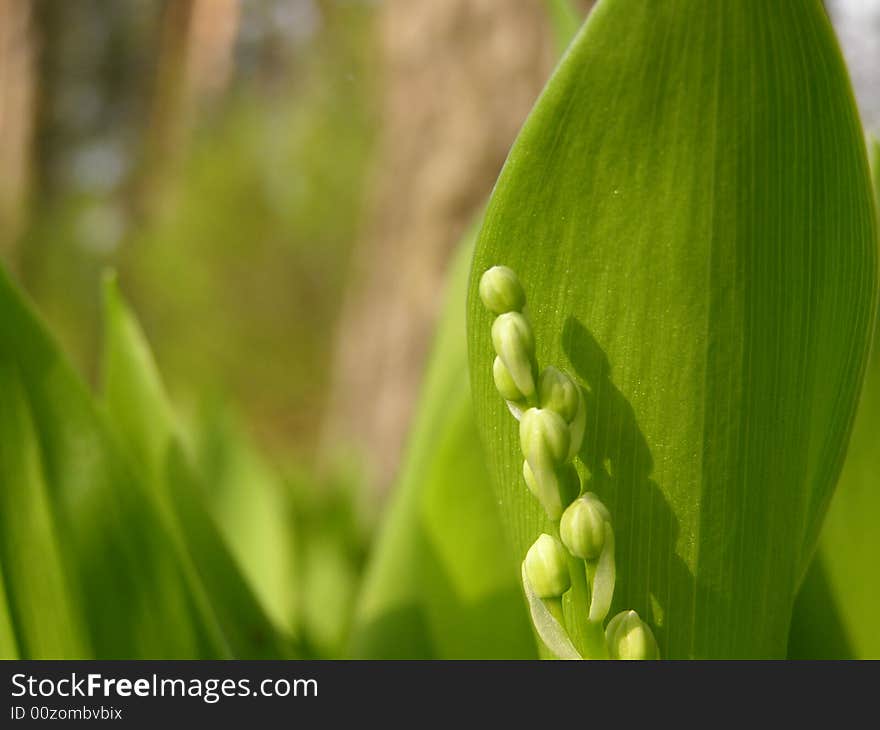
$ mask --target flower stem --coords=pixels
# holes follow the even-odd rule
[[[567,560],[571,584],[571,588],[564,603],[564,618],[560,623],[566,628],[573,643],[585,659],[598,659],[607,658],[604,635],[601,625],[594,625],[589,620],[590,591],[584,568],[584,561],[568,554]],[[556,520],[553,527],[555,536],[559,538],[559,524]]]

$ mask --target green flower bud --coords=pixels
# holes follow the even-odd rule
[[[554,521],[559,520],[566,506],[576,499],[580,491],[580,480],[574,465],[570,463],[565,464],[552,474],[552,478],[539,482],[530,468],[528,461],[523,461],[523,476],[530,491],[539,501],[546,511],[549,518]]]
[[[560,476],[566,476],[561,469],[567,460],[569,448],[569,429],[560,415],[547,409],[530,408],[522,414],[520,422],[520,432],[521,448],[526,460],[524,467],[524,476],[530,489],[538,498],[551,520],[558,520],[568,502],[563,502],[563,487],[560,483]]]
[[[652,660],[660,658],[659,649],[653,634],[649,626],[641,620],[635,610],[621,611],[609,621],[605,631],[609,653],[612,659],[629,660]]]
[[[569,501],[578,493],[568,496],[571,489],[571,471],[562,470],[568,458],[569,435],[567,426],[558,413],[540,408],[529,408],[522,416],[519,423],[520,446],[526,459],[523,469],[523,475],[530,490],[538,498],[551,520],[558,520]],[[574,480],[580,492],[580,484],[575,471]]]
[[[595,494],[588,492],[571,503],[562,515],[560,525],[560,538],[570,553],[579,558],[587,560],[594,560],[599,557],[605,542],[605,523],[611,519],[608,511]]]
[[[586,405],[580,386],[567,374],[551,366],[544,369],[539,378],[538,387],[538,398],[540,407],[549,409],[559,413],[570,427],[570,443],[569,458],[574,458],[580,449],[583,438],[586,422]]]
[[[553,367],[549,366],[541,373],[538,386],[539,402],[540,407],[552,410],[559,414],[569,424],[573,421],[577,413],[581,398],[578,386],[568,375]]]
[[[527,398],[535,394],[535,373],[536,373],[534,336],[528,320],[519,312],[508,312],[497,317],[493,323],[491,334],[496,353],[502,360],[518,390]]]
[[[518,389],[510,373],[504,364],[500,357],[496,357],[493,364],[493,376],[496,388],[500,394],[506,401],[522,402],[525,398],[524,394]]]
[[[539,536],[533,545],[528,550],[524,563],[526,575],[534,592],[539,598],[546,599],[560,597],[570,588],[570,578],[567,565],[567,556],[564,548],[559,540],[545,533]]]
[[[504,266],[495,266],[485,271],[481,278],[479,286],[479,294],[484,305],[489,311],[498,314],[514,311],[521,311],[525,304],[525,293],[514,271]]]
[[[559,414],[551,410],[538,408],[530,408],[524,412],[520,424],[520,437],[522,451],[536,475],[539,468],[546,466],[559,467],[567,460],[570,442],[570,434],[568,426]]]

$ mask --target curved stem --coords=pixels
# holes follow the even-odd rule
[[[592,590],[589,590],[592,585],[596,571],[596,561],[582,560],[581,573],[585,576],[589,592],[589,598],[583,609],[588,616],[582,631],[582,641],[579,648],[585,658],[597,660],[604,659],[610,659],[604,632],[601,620],[597,621],[589,619],[589,608],[592,604]]]
[[[602,660],[610,659],[607,644],[605,638],[605,633],[601,623],[597,622],[587,621],[588,627],[584,637],[584,643],[581,650],[582,655],[585,659]]]
[[[569,554],[567,559],[571,585],[570,590],[566,597],[564,619],[561,623],[566,629],[572,642],[585,659],[601,659],[607,656],[603,632],[600,624],[597,629],[589,620],[590,590],[584,570],[584,561]],[[554,521],[553,530],[555,537],[559,538],[559,521]]]

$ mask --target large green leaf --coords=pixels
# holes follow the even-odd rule
[[[789,655],[804,658],[863,658],[880,659],[880,633],[875,625],[880,612],[880,531],[877,527],[880,516],[880,453],[880,341],[875,333],[874,346],[844,468],[820,537],[819,550],[796,602]],[[880,140],[873,143],[873,167],[876,199],[880,211]]]
[[[184,564],[192,577],[193,584],[203,591],[214,619],[220,627],[233,655],[240,658],[278,657],[285,653],[275,630],[255,597],[252,585],[270,608],[280,627],[290,626],[289,601],[285,602],[285,586],[292,584],[293,576],[286,573],[286,546],[283,540],[272,546],[274,552],[261,554],[262,562],[250,560],[248,551],[237,550],[239,564],[247,568],[251,583],[246,582],[224,541],[207,504],[208,492],[185,452],[153,358],[140,326],[123,301],[114,278],[107,278],[104,295],[106,327],[103,366],[105,404],[111,420],[134,463],[139,465],[180,545]],[[265,503],[266,477],[252,469],[238,474],[242,490],[250,492],[251,504],[261,506]],[[266,517],[265,535],[276,538],[274,517],[283,520],[286,515],[281,511]]]
[[[523,485],[517,428],[492,382],[491,319],[476,294],[480,273],[496,263],[512,267],[525,283],[540,363],[570,370],[586,388],[589,412],[579,469],[610,509],[617,537],[617,587],[613,609],[634,608],[653,626],[665,657],[784,657],[792,603],[809,561],[845,452],[873,328],[876,286],[876,231],[863,138],[843,62],[819,1],[600,0],[549,83],[514,146],[493,194],[474,258],[468,310],[469,354],[477,416],[507,526],[521,556],[546,525],[541,510]]]
[[[229,656],[229,649],[202,592],[194,587],[179,543],[142,476],[125,457],[89,393],[4,272],[0,271],[0,382],[4,404],[0,412],[0,521],[0,554],[6,599],[20,657],[27,658],[180,658]]]
[[[360,658],[535,658],[536,650],[518,587],[518,564],[503,533],[476,430],[468,380],[464,326],[468,268],[473,242],[473,233],[466,239],[450,274],[446,301],[402,473],[371,560],[358,604],[352,650]]]

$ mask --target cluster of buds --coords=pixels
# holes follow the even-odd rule
[[[483,275],[480,282],[480,296],[487,309],[497,315],[492,325],[492,340],[496,355],[493,365],[493,377],[497,390],[507,402],[511,412],[520,422],[520,438],[523,456],[523,473],[526,484],[544,508],[551,520],[558,521],[564,508],[579,494],[579,479],[571,461],[580,449],[586,420],[585,402],[581,390],[571,377],[553,367],[547,367],[539,374],[536,357],[534,336],[531,325],[524,311],[526,299],[524,291],[515,273],[505,266],[494,266]]]
[[[581,480],[574,463],[583,442],[587,406],[581,388],[570,375],[554,367],[538,368],[533,330],[525,312],[526,294],[516,274],[509,267],[495,266],[483,273],[478,290],[484,306],[496,316],[492,326],[492,341],[496,355],[493,365],[494,384],[518,422],[525,484],[543,508],[554,527],[554,534],[541,534],[528,551],[523,564],[524,585],[527,595],[537,600],[556,625],[552,632],[566,634],[580,657],[591,658],[648,659],[660,657],[651,629],[632,611],[624,611],[612,618],[603,632],[602,626],[610,609],[615,584],[614,537],[609,511],[595,494],[582,491]],[[546,625],[532,610],[535,627],[545,640]],[[564,595],[570,594],[571,600],[564,604]]]

